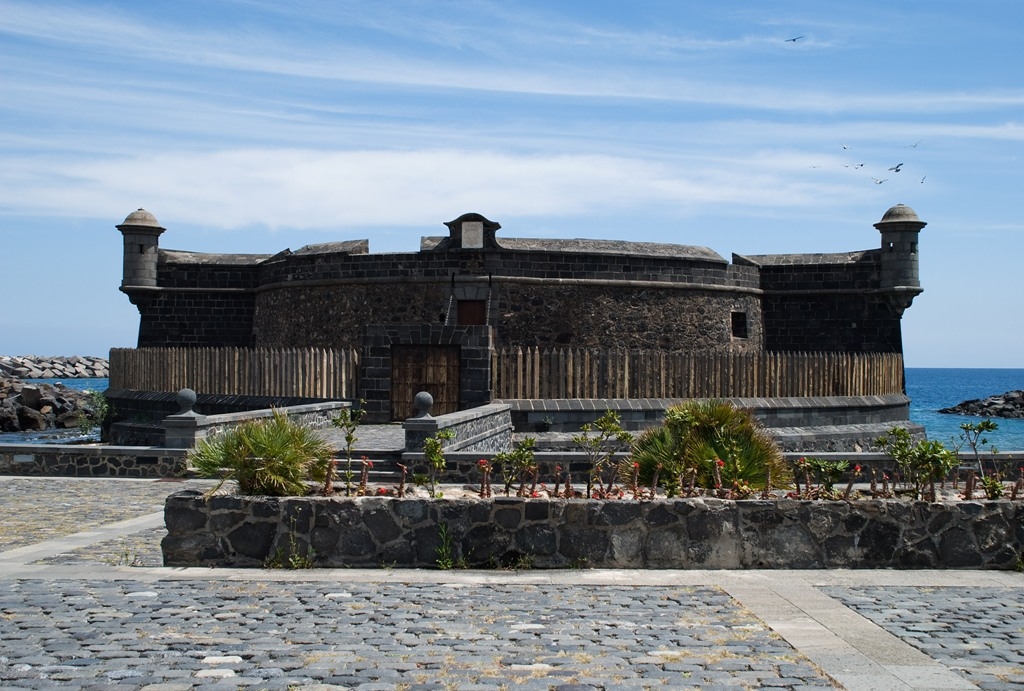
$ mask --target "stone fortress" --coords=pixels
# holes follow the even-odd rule
[[[731,262],[706,247],[629,241],[499,237],[500,224],[472,212],[447,223],[448,235],[423,238],[418,252],[371,254],[368,239],[315,244],[270,255],[197,253],[160,248],[163,228],[152,213],[139,208],[118,225],[124,241],[123,291],[140,312],[138,348],[240,348],[244,349],[349,348],[360,353],[358,397],[365,399],[372,420],[400,419],[392,400],[420,389],[430,390],[443,413],[493,402],[491,360],[495,349],[523,347],[558,348],[614,347],[669,352],[757,354],[775,353],[890,354],[902,361],[901,316],[920,292],[917,239],[925,224],[910,207],[899,204],[887,210],[875,225],[881,243],[872,249],[828,254],[733,255]],[[882,415],[849,416],[838,423],[907,421],[909,401],[901,390],[883,392]],[[864,409],[864,399],[851,407]]]

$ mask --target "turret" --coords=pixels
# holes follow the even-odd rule
[[[927,224],[919,219],[913,209],[902,204],[898,204],[885,212],[881,220],[873,226],[881,232],[881,269],[880,286],[883,291],[892,293],[894,305],[900,313],[910,305],[914,297],[924,291],[920,286],[918,252],[919,231]]]
[[[141,208],[127,216],[122,224],[116,226],[123,236],[123,276],[121,285],[122,289],[138,287],[155,287],[157,283],[157,266],[159,237],[165,230],[159,223],[153,214]]]

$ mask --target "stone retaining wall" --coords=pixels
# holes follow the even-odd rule
[[[43,445],[0,445],[0,475],[147,478],[183,477],[186,473],[185,450],[144,447],[113,446]]]
[[[185,491],[168,497],[165,509],[167,535],[161,543],[166,566],[262,566],[268,558],[314,554],[316,567],[436,567],[441,554],[471,567],[497,566],[708,569],[785,568],[963,568],[1012,569],[1018,564],[1024,543],[1024,501],[932,503],[879,500],[849,502],[745,501],[702,499],[632,501],[492,499],[344,498],[280,498],[217,496],[205,500],[199,492]],[[442,532],[450,536],[449,548],[443,547]]]
[[[503,404],[489,404],[470,409],[437,416],[427,416],[411,418],[403,422],[406,451],[421,454],[426,438],[435,436],[439,432],[448,430],[454,433],[454,439],[444,445],[445,450],[451,452],[470,452],[488,455],[510,449],[512,445],[513,428],[508,406]]]
[[[338,415],[341,410],[352,407],[349,402],[334,401],[270,409],[246,411],[216,415],[201,415],[191,412],[168,416],[163,421],[164,434],[163,447],[189,449],[202,439],[218,434],[250,421],[271,419],[276,412],[286,415],[291,421],[311,429],[320,430],[332,427],[332,419]]]

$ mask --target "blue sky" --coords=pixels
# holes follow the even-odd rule
[[[416,251],[421,236],[441,234],[443,222],[473,210],[501,223],[503,236],[613,238],[707,246],[723,255],[857,250],[878,246],[874,224],[892,204],[907,203],[928,223],[921,240],[922,294],[903,318],[906,365],[913,367],[1024,367],[1020,300],[1024,231],[1019,198],[1024,187],[1024,85],[1019,46],[1024,6],[1019,0],[897,2],[712,2],[684,0],[613,2],[278,1],[66,2],[0,0],[0,218],[5,296],[0,311],[0,352],[11,354],[105,354],[110,347],[135,346],[138,313],[119,290],[122,241],[114,226],[137,207],[147,208],[167,229],[160,246],[194,251],[271,253],[316,242],[369,237],[371,252]]]

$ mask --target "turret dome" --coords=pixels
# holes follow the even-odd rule
[[[904,222],[908,221],[917,222],[921,222],[915,211],[910,207],[903,204],[897,204],[887,210],[880,221],[880,223],[895,222]]]
[[[149,227],[163,230],[163,228],[153,214],[140,207],[139,209],[129,214],[118,228],[122,226],[145,227]]]

